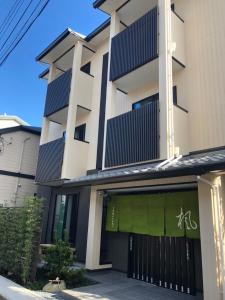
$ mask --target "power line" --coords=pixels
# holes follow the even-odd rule
[[[0,40],[4,35],[6,31],[7,33],[8,27],[9,29],[13,21],[23,4],[25,0],[19,0],[18,5],[19,6],[16,6],[14,10],[6,22],[4,26],[2,26],[2,30],[1,28],[0,32],[1,35]]]
[[[14,2],[8,13],[4,19],[0,26],[0,30],[1,30],[0,32],[2,32],[3,29],[6,25],[13,12],[14,12],[17,7],[18,3],[22,0],[18,0],[14,1]]]
[[[40,10],[36,16],[30,23],[24,32],[20,31],[22,34],[17,42],[16,40],[19,36],[16,38],[4,54],[1,56],[0,61],[0,66],[2,66],[5,61],[6,61],[9,56],[15,49],[27,33],[30,29],[34,23],[42,13],[47,6],[50,1],[51,0],[47,0]],[[29,20],[32,16],[34,13],[36,9],[39,5],[41,1],[40,1],[38,5],[37,5],[35,9],[30,16],[28,20],[27,20],[25,25],[27,24]],[[16,42],[14,46],[13,43],[15,42]]]
[[[30,0],[30,1],[26,7],[22,14],[15,25],[11,31],[9,35],[6,39],[2,46],[1,45],[0,51],[2,50],[12,35],[19,24],[22,20],[24,16],[28,10],[30,6],[34,0]]]

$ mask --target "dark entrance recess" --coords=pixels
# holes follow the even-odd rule
[[[70,244],[73,246],[77,245],[76,244],[76,237],[77,225],[78,213],[79,199],[77,194],[71,195],[60,195],[60,194],[56,196],[54,214],[54,219],[52,231],[52,240],[53,242],[56,238],[63,240],[68,239]]]
[[[202,284],[196,276],[196,262],[199,258],[200,253],[197,253],[195,244],[197,241],[192,239],[188,239],[184,237],[155,237],[135,234],[131,234],[129,238],[129,244],[128,273],[128,277],[143,281],[162,287],[189,294],[195,295],[197,290],[202,290]],[[199,278],[203,275],[197,274]]]

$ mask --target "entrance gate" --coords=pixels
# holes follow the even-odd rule
[[[162,287],[193,295],[196,293],[195,280],[195,270],[194,247],[194,240],[183,237],[158,237],[136,234],[130,234],[129,243],[128,277],[143,281]]]

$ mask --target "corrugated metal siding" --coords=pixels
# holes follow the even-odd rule
[[[65,141],[64,138],[61,138],[56,140],[40,146],[36,176],[35,182],[43,183],[59,179],[61,178],[61,173],[63,160],[64,150]]]
[[[48,85],[48,87],[45,105],[44,115],[45,117],[50,115],[55,112],[67,106],[68,106],[69,102],[70,90],[72,74],[72,70],[71,69],[67,71],[62,75],[53,81]]]
[[[132,111],[109,120],[107,126],[106,154],[105,167],[110,167],[134,163],[151,160],[159,158],[159,101],[152,101],[151,103],[137,110]]]
[[[112,82],[119,78],[141,66],[145,64],[158,56],[158,8],[156,7],[138,20],[112,39],[111,56],[110,79]]]

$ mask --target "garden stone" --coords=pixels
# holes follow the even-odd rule
[[[47,284],[43,287],[43,290],[44,292],[55,293],[66,289],[66,285],[64,280],[60,280],[60,282],[58,282],[52,281]]]

